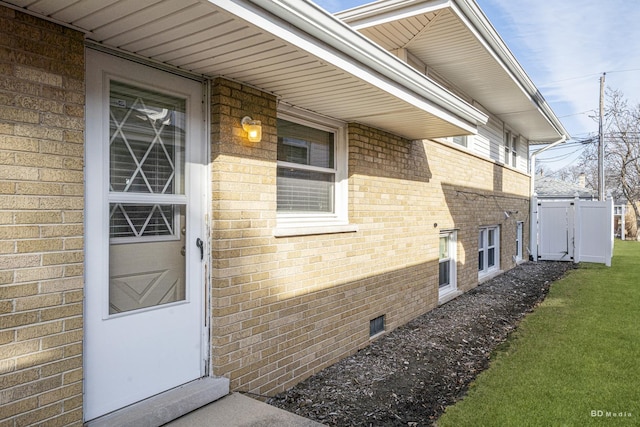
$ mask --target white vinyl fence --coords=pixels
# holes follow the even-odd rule
[[[588,201],[577,199],[566,201],[538,200],[535,196],[532,200],[532,208],[531,235],[538,238],[532,240],[531,250],[534,260],[548,260],[582,262],[603,263],[610,267],[613,248],[613,200],[610,196],[607,201]]]

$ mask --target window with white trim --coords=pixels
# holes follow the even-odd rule
[[[517,263],[523,259],[523,222],[519,220],[516,224],[516,246],[515,259]]]
[[[446,231],[440,233],[439,240],[439,295],[442,296],[448,293],[453,292],[457,289],[456,270],[456,231]]]
[[[278,227],[341,225],[347,224],[347,189],[346,184],[347,168],[346,133],[344,127],[333,123],[320,124],[316,121],[307,120],[297,117],[280,114],[277,121],[277,205]]]
[[[474,135],[459,135],[461,136],[446,137],[437,139],[438,141],[445,142],[467,148],[472,148]]]
[[[517,146],[518,136],[513,134],[509,131],[506,130],[504,140],[504,163],[513,167],[517,167]]]
[[[456,144],[465,147],[467,147],[467,143],[468,137],[465,135],[461,135],[463,136],[459,136],[451,137],[451,141]]]
[[[482,276],[490,273],[499,270],[500,266],[500,249],[499,245],[500,237],[500,231],[499,226],[489,226],[479,228],[478,247],[478,267],[479,275]]]

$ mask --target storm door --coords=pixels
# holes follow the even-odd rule
[[[89,420],[199,378],[205,374],[206,348],[204,325],[204,209],[205,155],[203,133],[201,83],[89,50],[87,56],[86,236],[85,383],[85,418]]]

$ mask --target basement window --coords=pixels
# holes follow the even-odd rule
[[[370,320],[370,337],[373,337],[378,334],[384,332],[385,324],[385,316],[383,315]]]

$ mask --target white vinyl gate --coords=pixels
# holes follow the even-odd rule
[[[534,197],[532,201],[533,213],[532,217],[538,221],[532,221],[532,236],[537,236],[537,245],[532,245],[532,254],[534,259],[564,261],[603,263],[610,267],[613,248],[613,199],[609,198],[605,201],[588,201],[577,199],[566,201],[538,200]]]

